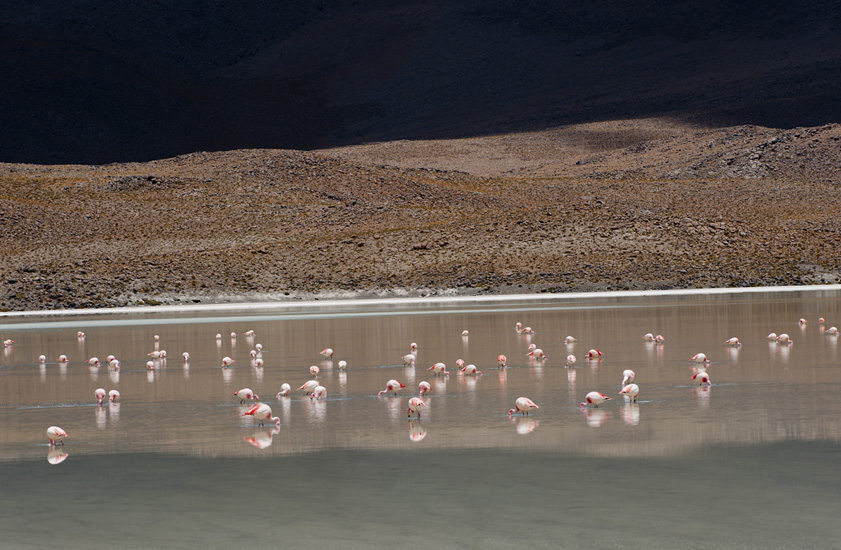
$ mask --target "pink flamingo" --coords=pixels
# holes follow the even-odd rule
[[[590,359],[597,359],[602,357],[603,353],[596,349],[590,349],[587,354],[587,358]]]
[[[456,360],[456,366],[459,370],[463,370],[465,363],[463,359],[460,358]]]
[[[420,418],[420,408],[425,406],[425,402],[419,397],[412,397],[408,402],[407,417],[410,417],[412,413],[416,413],[418,418]]]
[[[738,338],[737,337],[733,337],[724,341],[724,344],[730,346],[737,347],[741,347],[742,345]]]
[[[446,366],[442,361],[431,366],[426,370],[432,370],[436,376],[440,375],[444,375],[449,376],[449,372],[446,370]]]
[[[121,395],[119,391],[114,389],[114,390],[109,391],[109,401],[113,403],[115,403],[120,399]]]
[[[277,397],[287,396],[289,395],[291,391],[291,386],[287,383],[285,383],[281,385],[281,390],[278,392]]]
[[[539,406],[535,403],[528,397],[518,397],[515,402],[515,407],[508,411],[509,419],[515,413],[519,412],[525,415],[528,415],[530,411],[535,409],[539,409]]]
[[[665,344],[664,343],[665,339],[664,338],[662,335],[659,334],[655,336],[655,342],[659,345]]]
[[[630,369],[623,370],[623,379],[621,384],[623,387],[627,384],[634,382],[636,376],[634,371]]]
[[[317,381],[313,380],[308,380],[310,381],[305,382],[302,386],[297,389],[300,391],[304,391],[305,394],[311,394],[318,385],[319,385]]]
[[[784,345],[792,344],[793,342],[787,333],[782,333],[777,337],[776,341],[781,344],[786,344]]]
[[[47,435],[50,442],[50,446],[54,447],[57,441],[64,445],[63,439],[68,437],[68,433],[60,427],[56,426],[50,426],[46,431]]]
[[[598,408],[598,405],[608,400],[612,400],[612,398],[600,393],[601,392],[593,391],[588,393],[585,397],[585,401],[580,403],[580,411],[585,405],[592,404],[596,408]]]
[[[693,375],[691,379],[698,381],[700,385],[706,384],[711,386],[710,378],[708,374],[705,370],[701,370]]]
[[[396,393],[406,386],[400,382],[394,379],[390,379],[386,384],[386,388],[378,393],[378,397],[384,393],[393,392],[395,396]]]
[[[230,357],[227,356],[222,358],[222,367],[226,367],[230,366],[233,362],[236,362]]]
[[[706,356],[704,353],[697,353],[690,359],[692,362],[701,363],[709,363],[710,361]]]
[[[326,348],[320,352],[318,353],[328,359],[332,359],[334,353],[332,349],[330,348]]]
[[[538,348],[535,348],[526,355],[536,360],[544,360],[546,357],[542,349]]]
[[[431,390],[431,385],[426,381],[421,381],[419,384],[419,392],[418,397],[421,397],[426,394]]]
[[[460,371],[466,375],[482,375],[481,371],[479,371],[475,365],[471,364],[464,366]]]
[[[314,399],[322,399],[327,397],[327,392],[325,386],[318,385],[314,389],[310,396],[311,401]]]
[[[95,398],[97,401],[99,405],[101,405],[103,400],[106,398],[106,392],[103,388],[99,388],[95,390]]]
[[[264,403],[253,405],[249,410],[242,414],[242,416],[251,416],[259,420],[259,425],[263,427],[265,419],[276,423],[277,427],[280,427],[280,418],[278,417],[272,416],[272,410],[270,406]]]
[[[344,371],[345,370],[347,366],[347,362],[343,360],[340,360],[338,363],[338,367],[340,371]]]
[[[575,337],[574,337],[569,335],[565,337],[564,342],[566,344],[572,344],[578,341],[577,340]]]
[[[646,333],[643,338],[644,341],[647,342],[653,342],[655,339],[654,335],[651,333]]]
[[[506,356],[501,354],[497,358],[498,367],[503,368],[507,367],[507,360]]]
[[[623,387],[619,394],[622,395],[626,395],[631,398],[633,402],[636,402],[640,390],[638,385],[632,383]]]
[[[411,353],[410,353],[403,356],[402,359],[405,365],[412,366],[414,366],[416,359],[416,358],[415,354]]]
[[[317,378],[318,374],[319,374],[320,370],[318,366],[312,365],[309,369],[310,372],[313,377],[313,378]]]
[[[566,368],[567,367],[573,367],[576,363],[577,359],[575,355],[571,354],[567,356]]]
[[[100,360],[96,357],[92,357],[87,360],[87,362],[89,365],[98,367],[101,366]]]
[[[242,404],[245,401],[259,401],[259,397],[249,388],[243,388],[232,394],[241,399],[240,403]]]

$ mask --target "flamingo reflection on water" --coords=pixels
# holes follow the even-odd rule
[[[280,427],[279,425],[269,431],[258,432],[251,437],[247,437],[243,436],[243,440],[255,447],[259,449],[263,449],[271,446],[272,442],[273,436],[280,433]]]

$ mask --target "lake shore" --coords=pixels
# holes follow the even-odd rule
[[[839,182],[841,178],[841,125],[783,130],[754,127],[707,129],[660,120],[641,120],[582,125],[534,133],[446,141],[396,142],[318,151],[254,150],[191,154],[158,161],[95,166],[0,164],[0,233],[2,237],[0,311],[16,311],[226,302],[255,296],[301,300],[336,296],[355,297],[480,295],[833,284],[841,281]]]

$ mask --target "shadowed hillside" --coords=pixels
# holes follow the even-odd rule
[[[191,152],[253,148],[313,149],[401,139],[441,139],[538,130],[562,125],[662,115],[712,127],[752,124],[770,127],[818,126],[841,119],[841,8],[837,2],[652,1],[528,2],[497,0],[433,0],[428,2],[260,1],[245,3],[172,1],[144,2],[75,0],[60,3],[14,0],[0,5],[0,162],[97,163],[147,160]]]

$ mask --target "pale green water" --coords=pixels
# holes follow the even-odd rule
[[[352,304],[322,310],[312,305],[282,311],[169,313],[142,316],[140,325],[123,315],[9,318],[0,323],[0,336],[17,341],[0,359],[0,528],[4,548],[224,548],[283,547],[397,548],[418,545],[436,548],[839,548],[841,490],[841,374],[836,341],[824,329],[841,323],[841,292],[801,293],[561,300],[353,308]],[[247,408],[230,394],[244,386],[254,388],[282,419],[277,435],[239,416]],[[294,393],[292,399],[274,397],[283,381],[296,388],[309,378],[308,366],[317,365],[329,398],[319,404]],[[50,465],[44,430],[54,423],[69,431],[63,463]],[[406,402],[422,379],[433,383],[421,420],[406,420]],[[700,351],[711,357],[711,389],[693,385],[689,358]],[[623,369],[636,370],[641,402],[626,404],[618,394]],[[522,394],[541,405],[532,418],[511,421],[505,413]],[[82,360],[113,353],[123,361],[120,374],[85,366]],[[156,333],[169,359],[151,374],[144,367]],[[598,410],[580,412],[578,404],[591,389],[615,397]],[[123,392],[120,405],[96,407],[92,391],[99,386]],[[485,371],[478,379],[455,374],[455,360],[460,357]],[[400,397],[376,397],[390,377],[409,386]],[[413,340],[420,346],[418,366],[407,369],[400,361]],[[788,332],[796,343],[788,348],[764,340],[769,332]],[[248,353],[257,342],[264,344],[264,368],[252,368]],[[544,364],[529,363],[525,354],[531,341],[549,356]],[[436,380],[426,368],[438,360],[447,363],[451,377]],[[662,347],[641,342],[644,332],[662,333],[667,341]],[[537,330],[530,339],[512,330],[517,320]],[[583,359],[592,346],[605,353],[598,363]],[[317,354],[328,345],[336,351],[332,365]],[[578,355],[578,368],[563,368],[567,353]],[[217,367],[226,354],[237,360],[231,370]],[[733,335],[745,344],[737,350],[722,346]],[[496,355],[507,354],[509,369],[496,369]],[[253,340],[228,335],[250,329],[258,333]],[[54,362],[60,352],[71,357],[64,369]],[[561,341],[569,333],[580,340],[570,348]],[[340,358],[349,362],[345,374],[335,367]],[[188,367],[179,358],[184,350],[193,356]],[[36,359],[42,352],[50,359],[42,369]]]

